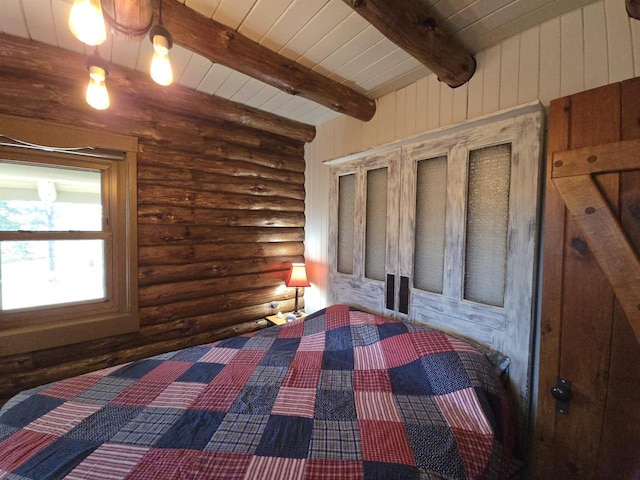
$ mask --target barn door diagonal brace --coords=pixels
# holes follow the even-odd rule
[[[636,336],[636,340],[640,343],[640,261],[632,245],[628,239],[620,223],[596,184],[595,179],[589,174],[569,176],[555,176],[552,172],[552,179],[566,206],[579,228],[604,274],[607,278]],[[640,168],[640,155],[638,164],[636,168]]]

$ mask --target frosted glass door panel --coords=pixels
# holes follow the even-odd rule
[[[507,250],[507,237],[509,213],[509,192],[511,168],[511,144],[505,144],[469,151],[469,174],[468,187],[464,298],[475,302],[502,307],[504,302]]]
[[[415,255],[414,260],[414,286],[419,289],[435,293],[443,293],[443,279],[445,244],[445,232],[447,176],[447,158],[443,156],[437,158],[417,161],[416,197]]]
[[[384,281],[385,279],[387,215],[387,198],[388,168],[381,168],[367,171],[366,227],[365,252],[365,277],[370,279]]]
[[[344,175],[339,177],[338,221],[338,248],[337,269],[339,273],[353,274],[354,235],[355,215],[355,174]]]

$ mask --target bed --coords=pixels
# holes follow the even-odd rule
[[[508,478],[519,465],[513,456],[514,431],[511,408],[492,362],[472,345],[441,332],[360,311],[344,305],[335,305],[291,323],[94,372],[25,391],[12,398],[0,411],[0,479],[190,479],[461,479]]]

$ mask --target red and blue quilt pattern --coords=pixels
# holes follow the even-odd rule
[[[95,372],[33,389],[17,395],[0,410],[0,479],[14,480],[199,479],[463,479],[506,478],[511,472],[513,431],[510,408],[490,362],[472,346],[440,332],[351,309],[346,306],[333,306],[292,323]]]

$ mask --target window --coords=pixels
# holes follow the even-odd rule
[[[138,144],[135,139],[93,133],[89,131],[0,116],[0,208],[0,355],[6,355],[75,343],[138,330],[137,303],[137,261],[135,181],[135,152]],[[43,148],[38,145],[77,147],[73,149]],[[96,148],[86,149],[78,148],[88,145]]]

